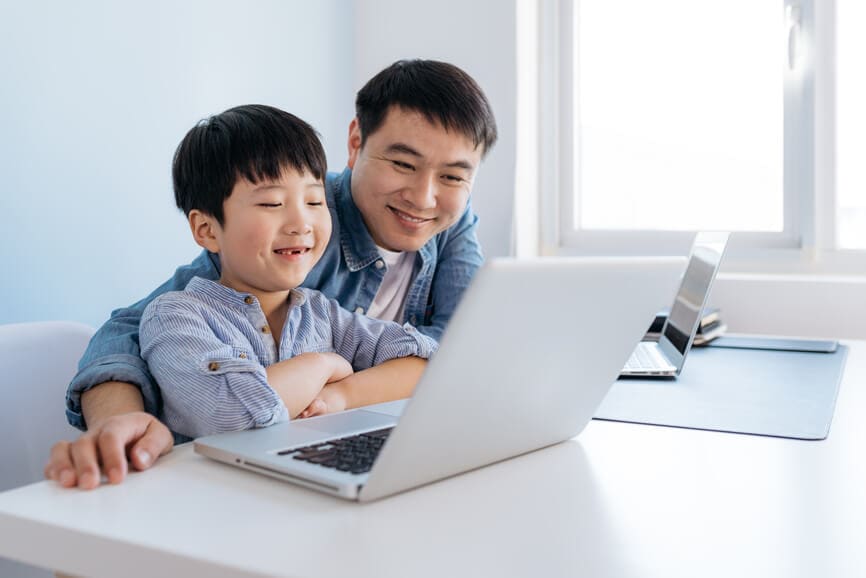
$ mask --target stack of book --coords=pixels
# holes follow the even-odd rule
[[[720,318],[720,313],[718,308],[706,308],[703,312],[693,346],[701,346],[708,343],[725,332],[727,328]],[[663,326],[667,318],[668,310],[661,310],[656,316],[643,339],[651,341],[658,341]]]

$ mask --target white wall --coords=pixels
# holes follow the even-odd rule
[[[516,89],[515,0],[441,0],[426,2],[399,0],[357,0],[355,4],[355,37],[354,88],[355,92],[374,74],[396,60],[407,58],[425,58],[448,61],[462,68],[476,79],[491,102],[499,130],[499,141],[485,160],[478,174],[473,191],[472,204],[480,218],[479,237],[487,257],[511,253],[511,231],[514,191],[516,104]]]
[[[353,4],[339,0],[250,0],[242,3],[223,0],[152,0],[134,3],[87,0],[14,2],[3,0],[0,56],[0,323],[49,319],[72,319],[99,326],[113,308],[137,301],[197,254],[181,213],[174,206],[170,175],[171,156],[179,140],[197,120],[235,105],[256,102],[283,107],[313,124],[322,134],[332,170],[344,167],[346,130],[353,113]]]

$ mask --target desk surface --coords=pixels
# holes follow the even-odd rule
[[[213,462],[181,446],[147,473],[131,475],[126,483],[89,492],[61,489],[46,481],[0,494],[0,555],[86,576],[204,575],[213,576],[470,576],[716,577],[861,577],[866,575],[866,460],[862,459],[866,429],[866,342],[853,342],[828,439],[815,442],[598,421],[594,421],[574,440],[371,504],[350,503]]]

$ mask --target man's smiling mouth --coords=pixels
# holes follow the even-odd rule
[[[390,206],[386,207],[400,219],[412,223],[422,223],[433,220],[432,218],[420,218],[416,217]]]

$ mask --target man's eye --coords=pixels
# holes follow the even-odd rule
[[[408,170],[414,170],[414,167],[410,164],[402,161],[396,160],[392,160],[391,162],[397,167],[401,169]]]
[[[460,183],[465,182],[463,181],[466,180],[459,176],[455,175],[443,175],[444,179],[453,183]]]

